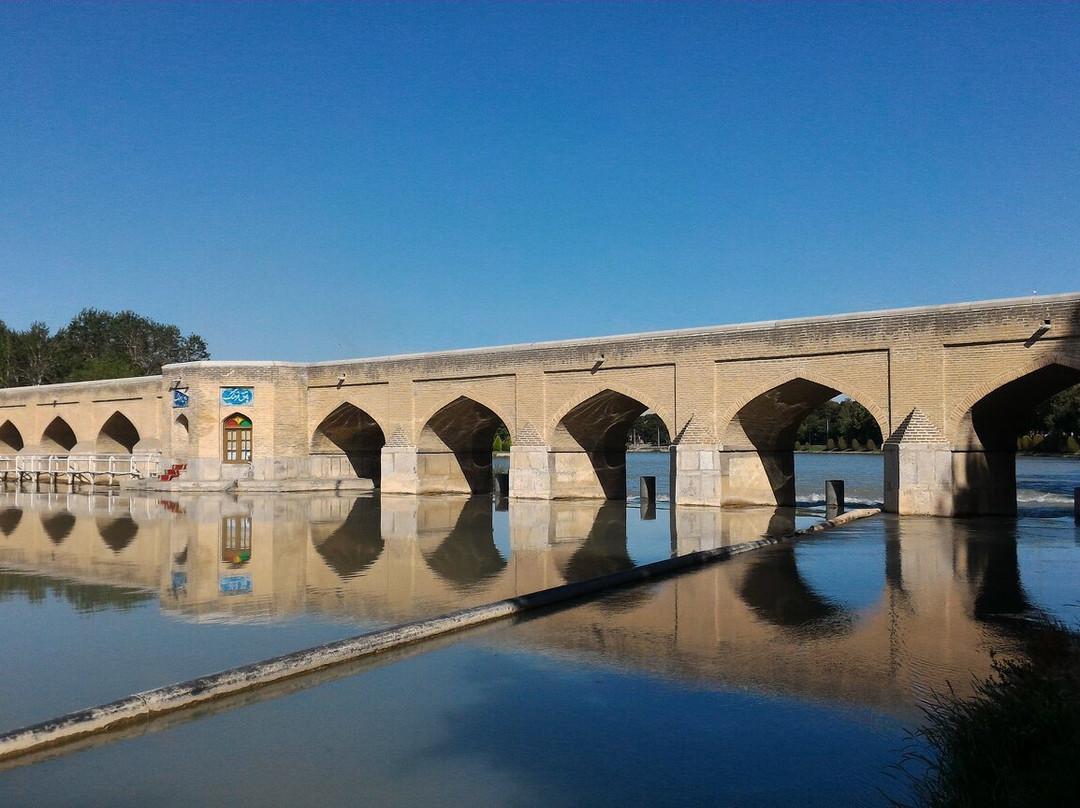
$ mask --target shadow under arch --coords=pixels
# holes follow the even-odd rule
[[[796,502],[795,491],[794,446],[799,427],[812,411],[841,394],[864,406],[883,437],[888,433],[881,427],[886,414],[873,403],[866,404],[846,385],[838,386],[809,378],[805,375],[793,375],[786,379],[757,389],[742,403],[733,407],[723,430],[723,449],[727,470],[725,474],[736,490],[740,484],[740,474],[753,481],[760,479],[763,484],[740,494],[725,494],[725,498],[747,503],[793,506]],[[746,467],[732,468],[732,457],[739,454],[757,459],[751,474]]]
[[[383,552],[385,544],[381,534],[381,503],[378,497],[357,497],[343,523],[328,534],[322,526],[312,525],[312,541],[316,551],[330,568],[342,579],[354,578],[362,574],[376,562]]]
[[[473,496],[466,501],[452,529],[433,551],[421,551],[431,571],[459,591],[465,592],[472,591],[503,572],[509,564],[495,545],[492,521],[493,502],[489,496]]]
[[[551,448],[555,454],[585,454],[605,499],[626,500],[626,446],[628,434],[635,420],[649,409],[646,404],[624,393],[606,388],[570,408],[560,417],[552,433]]]
[[[493,444],[499,426],[508,427],[502,417],[489,407],[467,396],[460,396],[438,410],[428,419],[420,433],[417,444],[418,470],[422,487],[430,491],[442,490],[461,493],[481,494],[490,493],[494,487],[492,468]],[[453,463],[446,462],[452,457]]]
[[[0,427],[0,453],[14,453],[22,450],[25,444],[20,432],[10,420],[6,420]]]
[[[816,593],[805,581],[798,569],[794,545],[785,544],[766,548],[754,557],[738,589],[739,596],[754,613],[767,622],[786,629],[795,629],[814,624],[816,630],[838,633],[850,631],[855,619],[845,609]]]
[[[955,450],[953,455],[954,511],[955,515],[1013,515],[1017,512],[1016,495],[1016,442],[1026,422],[1036,407],[1051,396],[1080,383],[1080,359],[1054,354],[1003,375],[973,392],[954,412],[952,420]]]
[[[49,424],[44,431],[40,445],[43,452],[49,454],[56,454],[67,453],[76,446],[77,440],[74,432],[68,423],[61,417],[57,416]]]
[[[381,452],[386,443],[384,431],[370,414],[348,402],[344,402],[327,415],[315,429],[310,446],[310,453],[313,457],[343,453],[358,478],[370,479],[377,488],[381,482]]]
[[[117,410],[106,421],[99,432],[95,444],[95,451],[111,454],[123,453],[131,454],[135,446],[140,440],[139,432],[132,422],[124,415]]]
[[[105,544],[115,553],[120,553],[134,541],[139,530],[138,524],[129,516],[126,515],[111,519],[98,518],[97,523],[98,533]]]
[[[63,510],[42,516],[41,521],[45,533],[54,544],[59,545],[70,535],[77,521],[75,516],[70,511]]]
[[[18,507],[8,507],[0,511],[0,531],[5,537],[11,535],[19,525],[23,516],[23,509]]]

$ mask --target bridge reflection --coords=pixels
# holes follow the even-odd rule
[[[371,625],[409,620],[593,577],[670,555],[792,531],[796,513],[789,509],[675,509],[667,513],[671,529],[649,542],[627,542],[643,521],[621,504],[599,501],[511,501],[508,511],[498,511],[490,497],[192,497],[173,500],[16,492],[0,495],[0,567],[22,574],[0,576],[0,588],[38,579],[156,593],[163,610],[189,621],[267,619],[302,612],[326,613]],[[959,520],[880,518],[856,541],[842,531],[766,549],[691,573],[595,600],[514,626],[512,640],[555,650],[600,657],[606,662],[707,682],[728,682],[773,692],[860,703],[900,713],[910,713],[931,688],[963,687],[976,675],[989,673],[989,649],[1009,650],[1013,639],[1008,616],[1032,610],[1022,585],[1014,532],[1003,524],[997,535]],[[872,569],[858,570],[844,559],[868,541],[876,549]],[[852,599],[845,587],[852,575],[872,575],[869,597]]]

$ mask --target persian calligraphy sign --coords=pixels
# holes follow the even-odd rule
[[[249,387],[228,387],[221,390],[221,399],[222,403],[233,406],[242,406],[250,404],[253,400],[253,389]]]

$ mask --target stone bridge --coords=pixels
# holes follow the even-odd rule
[[[1024,415],[1047,397],[1080,381],[1080,293],[1069,294],[491,348],[309,364],[213,361],[166,366],[160,377],[0,390],[0,459],[17,454],[69,455],[159,452],[163,465],[184,464],[180,480],[150,485],[285,490],[356,487],[364,480],[393,494],[480,493],[492,490],[492,442],[500,424],[510,431],[510,496],[518,499],[625,498],[625,440],[632,421],[649,410],[658,414],[671,434],[672,493],[679,505],[791,505],[795,499],[793,445],[797,428],[810,410],[841,394],[866,406],[883,433],[885,508],[893,512],[949,515],[1015,512],[1015,440]]]

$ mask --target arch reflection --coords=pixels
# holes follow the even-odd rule
[[[348,579],[361,575],[373,565],[383,552],[385,545],[381,532],[381,516],[380,499],[376,497],[358,497],[353,504],[344,522],[333,530],[322,524],[313,524],[311,530],[313,543],[316,550],[330,568],[334,570],[341,579]]]
[[[464,501],[461,512],[449,533],[434,550],[423,552],[427,564],[434,573],[460,591],[469,591],[498,576],[507,566],[508,560],[503,558],[495,543],[492,521],[493,503],[490,496],[476,496]]]

